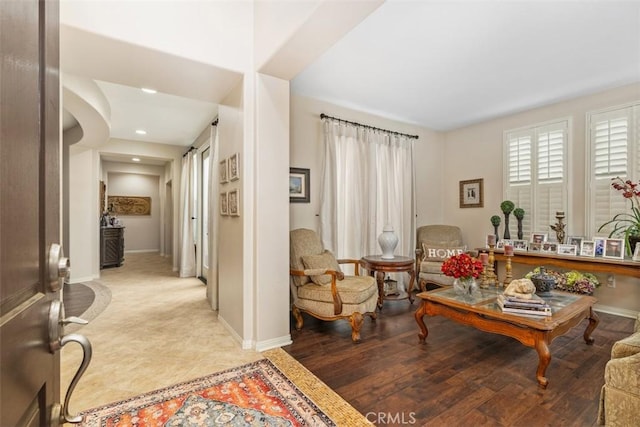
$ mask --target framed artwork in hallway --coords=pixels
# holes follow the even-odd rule
[[[233,190],[228,193],[228,214],[232,216],[239,216],[239,194],[237,189]]]
[[[228,209],[228,197],[227,192],[223,192],[221,193],[220,194],[220,214],[224,216],[228,215],[229,214]]]

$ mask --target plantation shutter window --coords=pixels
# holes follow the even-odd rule
[[[505,198],[514,202],[515,206],[525,210],[525,217],[523,223],[523,238],[528,240],[528,236],[533,232],[548,232],[550,224],[556,223],[555,212],[566,210],[566,156],[568,136],[568,120],[561,121],[514,131],[507,131],[505,135],[506,169]]]
[[[630,203],[621,197],[620,193],[611,187],[612,178],[619,177],[636,181],[640,176],[640,103],[635,103],[631,105],[602,112],[587,114],[587,120],[589,128],[590,162],[590,168],[589,175],[591,180],[592,196],[589,203],[589,227],[593,235],[608,236],[612,228],[608,226],[598,233],[598,228],[617,214],[630,211]]]

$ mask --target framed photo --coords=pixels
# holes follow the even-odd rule
[[[530,242],[535,243],[543,243],[547,241],[548,237],[548,233],[540,232],[536,232],[532,233],[530,238]]]
[[[579,256],[580,252],[579,249],[581,248],[581,244],[584,239],[584,237],[578,236],[569,236],[566,240],[566,244],[575,245],[578,249],[577,253]]]
[[[514,251],[527,251],[528,247],[528,242],[525,240],[512,240],[512,244],[514,249]]]
[[[219,169],[220,180],[219,178],[220,183],[226,183],[229,181],[228,176],[228,164],[227,159],[223,159],[225,160],[220,161],[220,171]]]
[[[239,194],[237,189],[233,190],[228,192],[228,212],[230,216],[239,216]]]
[[[289,185],[290,203],[310,203],[310,170],[302,168],[290,168]]]
[[[615,239],[607,238],[604,242],[604,248],[603,257],[607,258],[620,259],[624,259],[624,239]]]
[[[230,156],[228,160],[229,166],[229,177],[230,181],[234,181],[239,179],[239,155],[240,154],[236,153],[231,156]]]
[[[228,215],[228,197],[227,192],[224,192],[220,193],[220,203],[219,201],[220,207],[220,214],[224,216]]]
[[[459,194],[460,208],[468,208],[483,207],[483,179],[475,179],[473,180],[459,181]]]
[[[541,252],[546,253],[557,253],[558,248],[558,244],[554,242],[545,242],[542,244],[542,248]]]
[[[599,257],[603,256],[604,252],[605,238],[599,237],[595,237],[593,238],[594,244],[594,256]]]
[[[594,257],[595,255],[595,243],[594,241],[586,240],[582,240],[580,250],[580,254],[581,256]]]
[[[529,251],[534,252],[542,252],[542,247],[543,243],[534,242],[530,242],[529,245]]]
[[[496,249],[504,249],[505,241],[503,240],[498,240],[496,244]],[[507,244],[509,244],[508,242]]]
[[[557,253],[560,255],[571,255],[575,256],[577,253],[577,249],[576,245],[566,244],[559,244],[557,247]]]

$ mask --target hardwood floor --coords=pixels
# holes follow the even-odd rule
[[[95,300],[95,294],[92,289],[81,283],[71,284],[65,283],[63,290],[64,294],[64,298],[65,316],[79,316],[87,310]]]
[[[361,330],[362,342],[354,345],[350,338],[350,328],[347,321],[321,322],[304,314],[305,325],[301,331],[296,331],[292,324],[293,343],[284,349],[378,426],[394,426],[407,425],[424,426],[596,426],[600,389],[603,383],[604,366],[609,359],[612,343],[632,333],[634,320],[598,312],[601,321],[592,336],[596,339],[593,346],[586,345],[582,336],[587,324],[586,320],[550,345],[552,358],[546,373],[550,383],[546,390],[539,389],[535,375],[538,359],[536,351],[508,337],[483,332],[442,317],[424,317],[430,332],[425,345],[418,343],[418,328],[413,316],[418,303],[411,305],[406,301],[387,301],[375,324],[367,317]]]

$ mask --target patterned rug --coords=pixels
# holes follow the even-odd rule
[[[265,359],[204,377],[172,386],[84,412],[84,421],[81,426],[91,427],[132,426],[168,426],[172,427],[211,426],[320,426],[353,425],[371,425],[367,420],[325,385],[283,351],[279,349],[266,354],[275,360]],[[302,388],[307,388],[310,381],[318,384],[313,388],[326,387],[322,395],[335,401],[322,403],[327,407],[341,408],[332,418],[322,410],[278,368],[284,363],[293,366],[294,375],[304,376]]]

